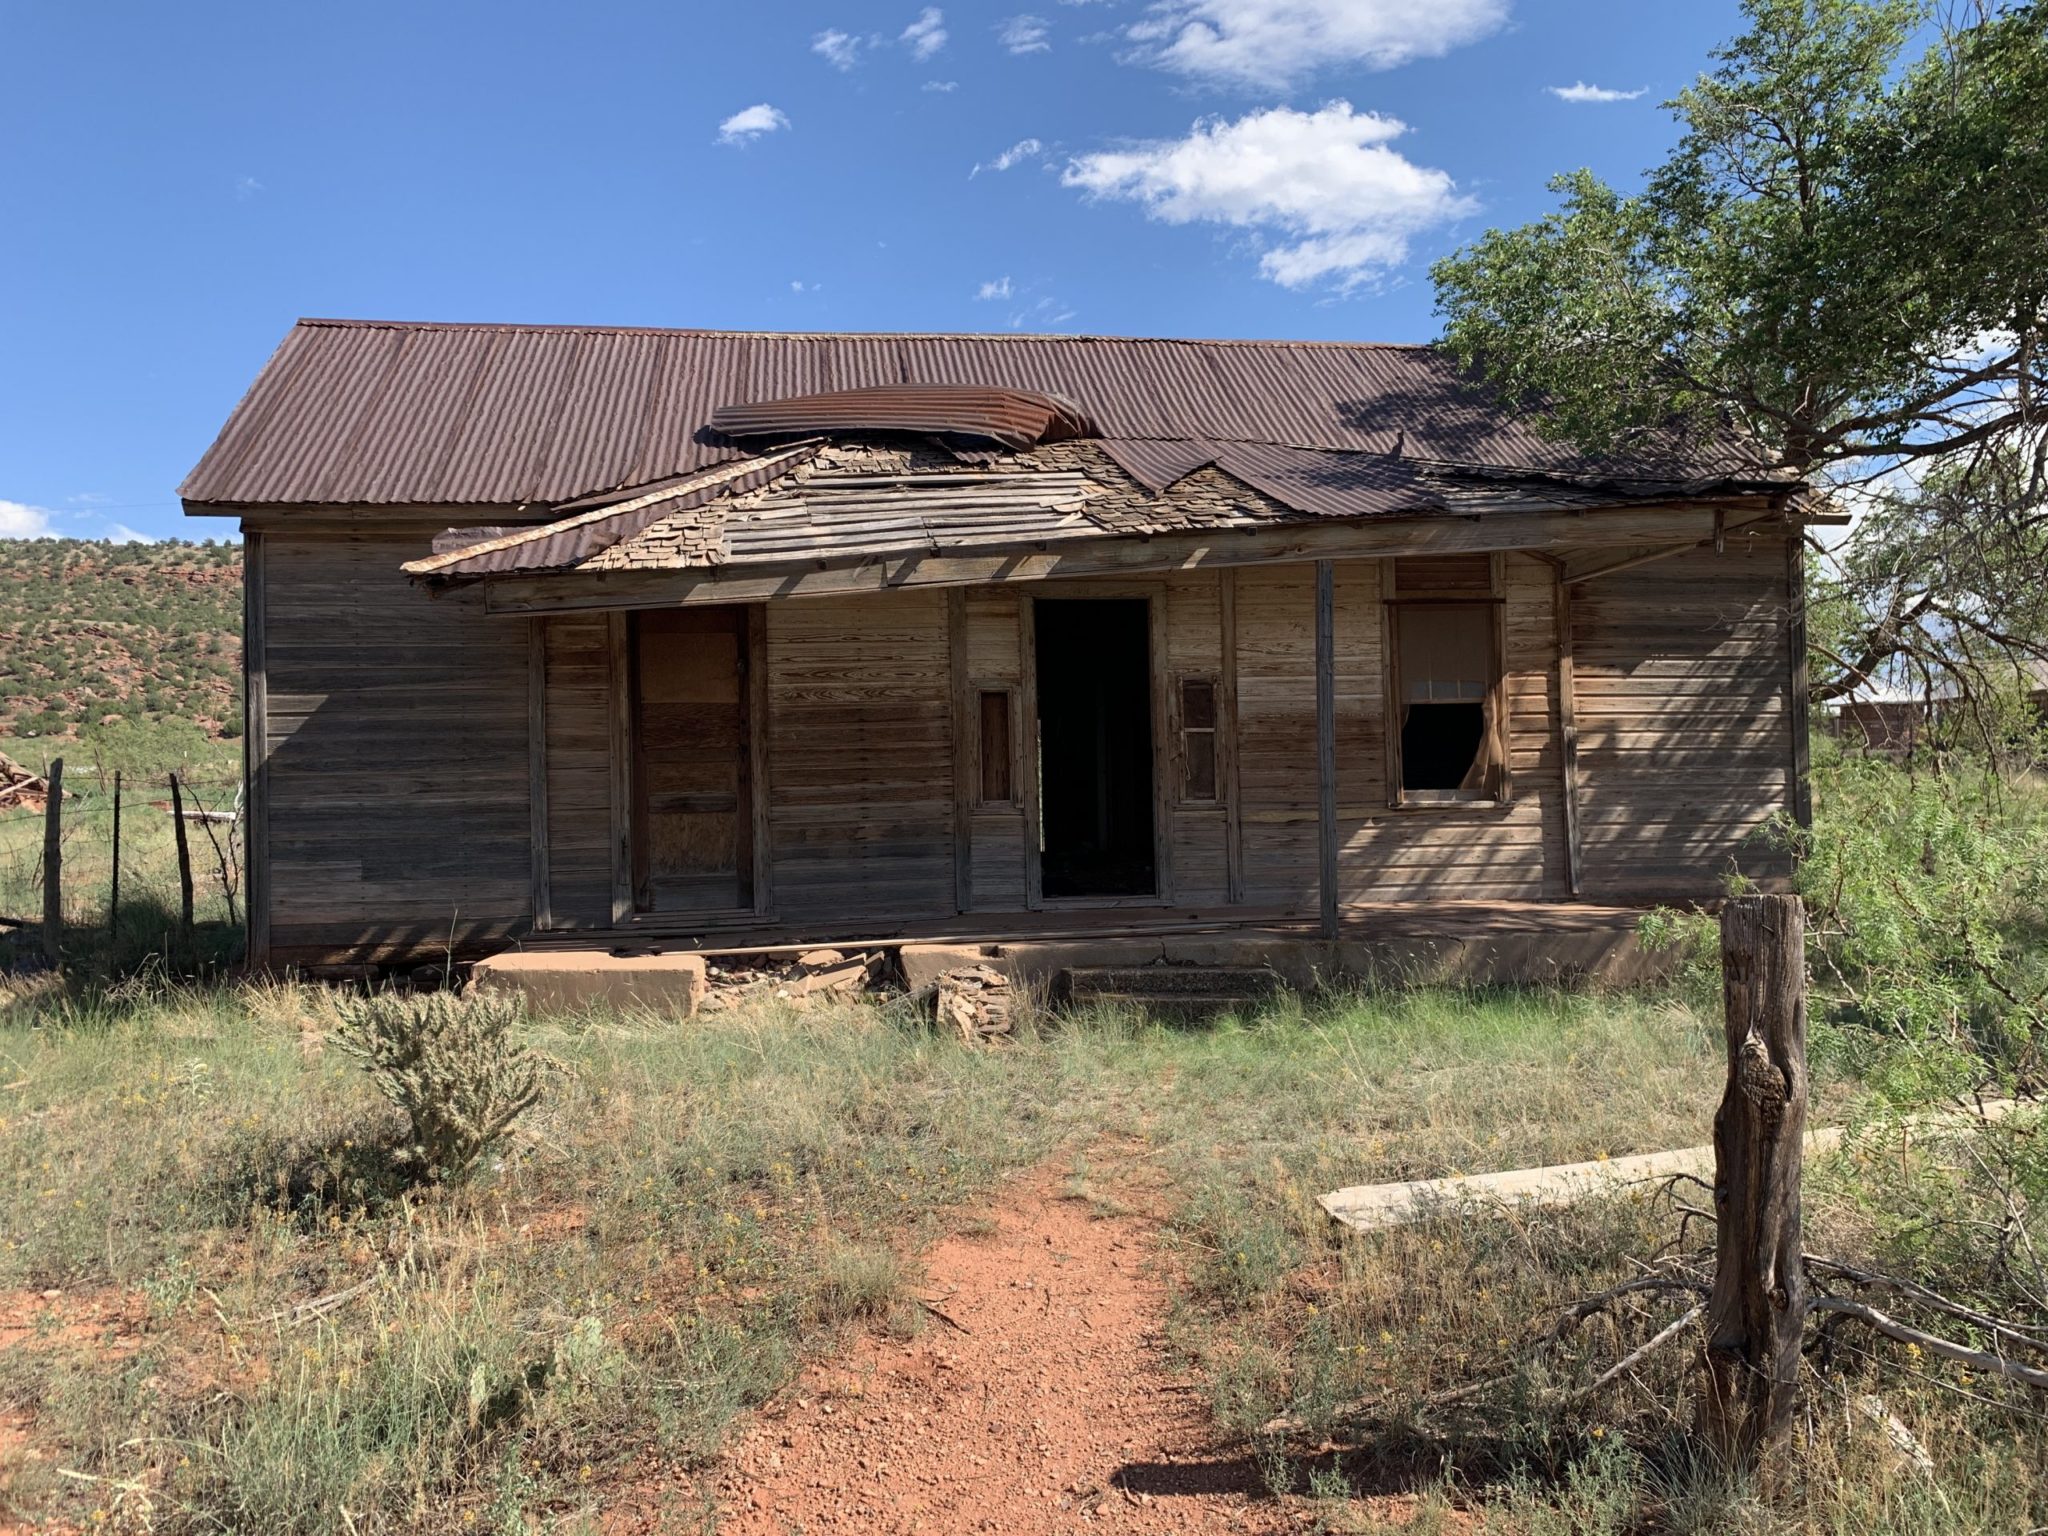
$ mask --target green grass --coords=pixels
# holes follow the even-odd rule
[[[1208,1389],[1221,1433],[1242,1439],[1329,1529],[1365,1519],[1358,1491],[1420,1490],[1429,1519],[1480,1517],[1500,1531],[2019,1529],[2041,1522],[2047,1447],[2031,1421],[1958,1398],[1954,1378],[1850,1359],[1852,1392],[1880,1391],[1939,1458],[1938,1482],[1921,1489],[1826,1397],[1814,1478],[1772,1517],[1686,1465],[1673,1430],[1688,1409],[1682,1350],[1568,1413],[1540,1411],[1538,1393],[1584,1383],[1653,1322],[1592,1323],[1556,1352],[1531,1351],[1560,1302],[1621,1278],[1676,1230],[1668,1205],[1625,1199],[1517,1221],[1446,1221],[1374,1238],[1338,1238],[1312,1199],[1331,1186],[1649,1150],[1703,1139],[1719,1087],[1719,1034],[1676,998],[1424,991],[1293,1002],[1206,1029],[1167,1029],[1115,1012],[1036,1022],[1014,1047],[971,1052],[880,1006],[738,1011],[689,1021],[595,1015],[536,1023],[527,1038],[549,1064],[547,1096],[466,1186],[425,1194],[392,1181],[379,1153],[396,1131],[359,1069],[321,1041],[335,1020],[328,993],[309,987],[143,987],[71,998],[46,981],[20,985],[0,1017],[0,1291],[119,1296],[147,1324],[124,1352],[72,1335],[0,1351],[0,1411],[29,1412],[48,1459],[5,1468],[21,1508],[85,1525],[95,1512],[160,1531],[341,1532],[579,1528],[648,1454],[703,1470],[740,1416],[851,1327],[910,1328],[915,1250],[1012,1170],[1057,1156],[1078,1193],[1159,1211],[1180,1278],[1168,1334]],[[1873,1241],[1872,1176],[1810,1201],[1817,1240]],[[1431,1405],[1442,1390],[1504,1374],[1508,1381],[1447,1413]],[[1255,1433],[1280,1412],[1311,1426],[1287,1444]],[[1303,1457],[1325,1435],[1346,1450]],[[347,1293],[317,1316],[292,1309]]]

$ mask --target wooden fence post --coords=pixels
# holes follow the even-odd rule
[[[1804,912],[1798,896],[1766,895],[1731,898],[1721,912],[1727,1078],[1723,1101],[1715,1118],[1717,1261],[1707,1318],[1707,1390],[1702,1406],[1702,1434],[1728,1467],[1749,1467],[1784,1440],[1796,1408],[1807,1290],[1802,1257],[1801,1178],[1807,1101]]]
[[[188,836],[184,817],[180,782],[173,772],[169,777],[180,892],[180,916],[181,932],[188,943],[192,940],[194,925],[194,897]]]
[[[50,764],[47,777],[43,871],[44,887],[43,940],[46,958],[54,969],[60,962],[63,918],[61,824],[63,760],[59,757]]]
[[[112,818],[112,856],[108,921],[108,938],[110,946],[116,941],[118,934],[118,913],[120,886],[120,859],[122,780],[121,771],[117,769],[113,779]]]

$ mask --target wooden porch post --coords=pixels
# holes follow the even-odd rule
[[[1334,565],[1329,559],[1316,562],[1316,716],[1317,722],[1319,890],[1320,928],[1324,938],[1335,939],[1338,933],[1335,730],[1334,709]]]

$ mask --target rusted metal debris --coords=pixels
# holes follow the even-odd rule
[[[1045,393],[968,384],[894,384],[721,405],[710,415],[710,429],[734,438],[810,436],[872,431],[919,433],[984,440],[1020,451],[1045,443],[1098,434],[1078,406]]]

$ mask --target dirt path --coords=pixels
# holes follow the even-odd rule
[[[808,1368],[737,1444],[720,1485],[721,1532],[734,1536],[812,1536],[816,1533],[1039,1533],[1061,1531],[1252,1533],[1299,1527],[1263,1493],[1256,1466],[1239,1446],[1218,1448],[1199,1389],[1171,1373],[1159,1334],[1168,1296],[1154,1226],[1132,1215],[1110,1216],[1063,1192],[1059,1169],[1048,1164],[1009,1186],[991,1211],[930,1250],[917,1294],[939,1309],[913,1341],[864,1337],[841,1358]]]

